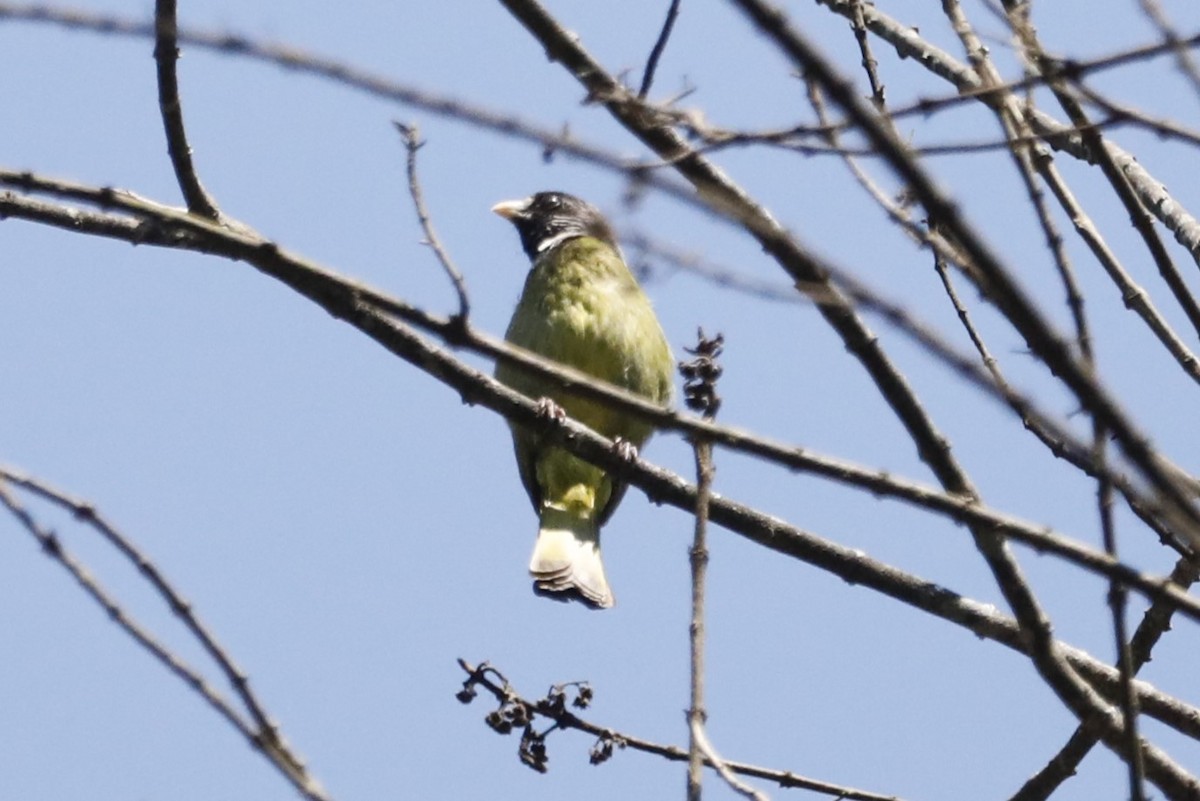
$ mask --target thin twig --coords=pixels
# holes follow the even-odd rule
[[[689,737],[687,783],[687,801],[701,801],[702,764],[706,755],[702,752],[701,743],[707,715],[704,703],[704,652],[705,634],[704,611],[706,569],[709,556],[706,538],[707,534],[708,510],[713,472],[711,443],[697,442],[693,445],[697,476],[696,510],[693,543],[689,552],[689,561],[691,568],[691,621],[689,627],[690,653],[690,702],[687,714]],[[716,760],[710,757],[708,761],[715,764]]]
[[[454,286],[459,302],[459,312],[451,321],[465,328],[468,320],[470,305],[463,276],[454,264],[437,235],[424,201],[423,194],[417,173],[416,162],[417,151],[424,145],[416,125],[409,125],[393,120],[393,124],[404,139],[407,153],[407,174],[410,193],[420,224],[425,235],[424,244],[432,248],[440,264]]]
[[[842,79],[833,65],[788,23],[786,16],[777,8],[761,0],[734,0],[739,7],[795,62],[798,69],[808,69],[835,101],[860,127],[864,135],[885,154],[887,162],[932,216],[947,227],[979,273],[977,285],[1019,331],[1041,361],[1070,389],[1087,411],[1102,418],[1127,457],[1160,493],[1167,512],[1181,523],[1181,535],[1200,543],[1200,510],[1193,505],[1189,492],[1167,471],[1163,469],[1150,439],[1131,421],[1106,387],[1097,383],[1082,366],[1059,335],[1007,269],[966,220],[956,203],[940,189],[931,177]],[[871,15],[864,10],[866,22],[871,27]]]
[[[1119,703],[1125,723],[1125,756],[1128,772],[1130,801],[1145,801],[1144,779],[1145,773],[1144,757],[1139,746],[1137,697],[1132,688],[1134,671],[1126,627],[1127,591],[1119,582],[1109,581],[1108,599],[1113,629],[1114,648],[1120,679]],[[1116,533],[1112,509],[1112,488],[1109,482],[1100,477],[1097,487],[1097,502],[1105,551],[1114,558],[1118,557]],[[1102,458],[1107,443],[1103,424],[1095,423],[1095,435],[1098,458]]]
[[[881,116],[885,116],[886,108],[885,88],[878,75],[878,63],[872,52],[863,17],[863,10],[864,0],[855,0],[855,8],[854,15],[851,20],[851,25],[861,56],[861,64],[866,72],[871,90],[871,100],[876,110]]]
[[[1169,119],[1152,117],[1148,114],[1133,107],[1114,101],[1079,81],[1075,81],[1071,85],[1086,101],[1096,106],[1104,115],[1104,127],[1127,126],[1144,128],[1162,140],[1174,140],[1194,146],[1200,146],[1200,132],[1186,127],[1179,123]],[[1100,128],[1099,123],[1090,123],[1087,127],[1092,130]]]
[[[1145,758],[1141,749],[1137,723],[1138,709],[1132,686],[1134,671],[1130,657],[1125,618],[1127,599],[1126,589],[1117,582],[1110,581],[1108,597],[1120,682],[1119,705],[1124,723],[1122,755],[1128,768],[1129,794],[1132,801],[1144,801]],[[1023,43],[1028,63],[1031,68],[1038,64],[1040,45],[1028,19],[1028,5],[1010,0],[1002,0],[1006,16],[1014,32]],[[1112,485],[1103,475],[1097,479],[1097,500],[1100,525],[1105,552],[1117,559],[1117,541],[1112,509]],[[1025,150],[1013,148],[1021,173],[1034,198],[1044,228],[1050,225],[1039,188],[1035,188],[1032,163],[1025,156]],[[1078,309],[1074,308],[1082,358],[1085,368],[1096,374],[1096,363],[1086,331],[1081,301]],[[1107,428],[1102,420],[1093,417],[1093,448],[1095,461],[1103,463],[1107,458]],[[1006,129],[1023,133],[1027,131],[1023,115],[1015,110],[1015,103],[1010,101],[1001,107],[1011,112],[1003,116]],[[1065,261],[1065,255],[1060,255],[1060,268],[1069,290],[1073,291],[1074,281]],[[1043,154],[1042,168],[1050,156]],[[989,66],[989,75],[999,74]],[[1072,114],[1073,121],[1080,122],[1078,115]],[[1054,238],[1053,244],[1061,244],[1061,240]]]
[[[940,253],[934,253],[934,269],[942,283],[943,289],[964,331],[979,355],[981,362],[997,382],[1008,383],[997,361],[973,322],[967,309],[961,299],[945,259]]]
[[[214,201],[200,182],[193,160],[184,125],[176,68],[179,55],[176,13],[176,0],[156,0],[154,25],[155,37],[154,55],[156,63],[159,106],[168,145],[168,151],[177,181],[190,212],[218,222],[221,215]]]
[[[738,779],[728,763],[719,756],[707,737],[703,724],[697,720],[691,720],[690,735],[697,751],[702,757],[705,763],[711,765],[726,783],[730,787],[739,794],[754,801],[769,801],[768,796]]]
[[[1104,474],[1122,494],[1132,511],[1165,543],[1179,547],[1174,535],[1147,505],[1129,479],[1108,465],[1095,464],[1087,444],[1073,440],[1071,433],[1041,411],[1004,379],[989,354],[982,354],[988,372],[981,371],[972,358],[945,340],[938,332],[845,271],[831,270],[831,278],[860,310],[876,315],[947,366],[959,376],[997,401],[1008,406],[1053,454],[1092,477]],[[654,260],[693,273],[716,283],[771,300],[786,300],[772,284],[752,281],[731,268],[709,262],[697,254],[650,238],[642,233],[634,233],[624,240],[632,248],[643,251]],[[905,230],[940,255],[944,252],[935,233],[924,231],[905,216],[905,212],[874,183],[852,160],[848,160],[852,173],[893,219],[905,225]],[[1102,238],[1082,211],[1073,206],[1072,220],[1089,241],[1104,247]],[[1155,310],[1140,290],[1127,297],[1127,305],[1136,310],[1148,312],[1152,321]],[[801,298],[820,304],[822,299],[818,288],[805,288]],[[1060,182],[1051,182],[1057,193],[1070,191]],[[818,93],[811,96],[819,113],[823,107]],[[1200,484],[1188,477],[1193,492],[1200,496]],[[1194,358],[1184,363],[1194,369],[1200,365]],[[1045,168],[1048,174],[1057,174],[1050,162]]]
[[[32,515],[7,489],[5,481],[23,486],[69,509],[76,508],[87,522],[100,520],[94,510],[86,504],[73,507],[72,503],[63,501],[58,493],[18,472],[5,470],[0,483],[0,502],[39,543],[43,553],[65,569],[77,583],[101,608],[107,617],[204,700],[260,753],[305,797],[312,801],[329,801],[329,797],[316,779],[310,775],[303,762],[292,753],[273,726],[263,728],[245,720],[208,682],[202,675],[166,647],[128,613],[113,596],[63,544],[57,534],[40,526]],[[142,565],[150,565],[144,560],[137,565],[144,575],[150,576]],[[234,683],[241,695],[243,688]],[[161,582],[161,576],[154,570],[155,575]]]
[[[687,777],[687,801],[701,801],[702,763],[705,757],[736,790],[742,787],[723,767],[710,746],[705,752],[706,739],[704,731],[708,716],[704,701],[705,597],[708,560],[707,531],[714,467],[711,441],[694,437],[692,444],[697,475],[694,538],[689,554],[691,574],[691,620],[689,628],[690,660],[690,704],[687,713],[689,737],[689,763]],[[722,402],[715,389],[722,370],[718,360],[722,352],[723,338],[719,333],[710,340],[701,329],[697,335],[697,346],[686,349],[694,358],[679,364],[679,370],[684,379],[684,393],[686,406],[707,420],[713,420]]]
[[[897,139],[877,119],[827,59],[789,23],[781,9],[760,0],[734,0],[748,18],[784,52],[799,69],[818,81],[845,113],[854,119],[868,139],[888,155],[888,162],[934,219],[948,224],[953,237],[981,273],[980,289],[989,293],[1046,364],[1058,373],[1092,413],[1110,424],[1118,442],[1154,484],[1179,506],[1179,513],[1200,524],[1200,516],[1181,487],[1158,466],[1154,451],[1124,416],[1108,393],[1084,372],[998,259],[964,220],[955,204],[943,193]],[[977,529],[971,531],[1005,598],[1033,644],[1031,660],[1049,686],[1079,719],[1101,727],[1106,745],[1119,750],[1118,739],[1122,730],[1119,714],[1078,675],[1053,642],[1049,620],[1001,539],[992,531]],[[1147,745],[1147,770],[1159,786],[1174,797],[1186,793],[1196,780],[1160,750]],[[966,478],[945,453],[933,465],[944,485],[957,491],[970,488]],[[950,0],[943,0],[943,9],[956,5]],[[1200,540],[1200,525],[1195,532]]]
[[[1091,128],[1089,119],[1065,82],[1053,78],[1049,84],[1052,92],[1074,125],[1080,129],[1080,135],[1095,154],[1095,159],[1124,207],[1135,229],[1140,235],[1160,274],[1196,332],[1200,334],[1200,304],[1180,274],[1153,225],[1153,219],[1129,184],[1128,177],[1105,147],[1101,135]],[[1053,70],[1045,63],[1046,57],[1037,50],[1037,38],[1031,38],[1028,45],[1031,56],[1046,71]]]
[[[1095,732],[1083,726],[1079,726],[1060,750],[1011,797],[1009,801],[1046,801],[1062,783],[1075,774],[1078,766],[1100,739]],[[1132,663],[1132,672],[1136,672],[1150,660],[1152,650],[1163,633],[1170,629],[1172,610],[1156,602],[1147,612],[1130,642],[1129,650]],[[1171,581],[1183,588],[1191,587],[1200,577],[1200,561],[1180,559],[1172,573]]]
[[[643,285],[668,278],[669,271],[677,270],[696,276],[716,286],[762,300],[792,305],[815,302],[781,282],[756,279],[731,268],[711,262],[698,251],[683,248],[652,237],[642,230],[623,230],[620,234],[621,243],[629,256],[630,265]]]
[[[671,0],[662,28],[649,56],[644,70],[642,82],[638,94],[639,98],[645,100],[653,83],[658,64],[668,42],[679,12],[681,0]]]
[[[554,728],[580,731],[598,738],[591,751],[591,761],[596,765],[610,759],[614,749],[630,749],[659,756],[670,761],[687,762],[690,757],[687,750],[646,740],[589,722],[569,710],[559,685],[551,689],[551,693],[544,699],[529,699],[519,695],[501,672],[487,662],[474,666],[460,658],[457,663],[467,675],[463,688],[456,696],[462,703],[470,703],[477,696],[476,687],[486,689],[500,705],[499,714],[489,715],[488,722],[497,732],[505,728],[504,723],[524,725],[528,716],[539,715],[551,721]],[[802,789],[852,801],[902,801],[900,799],[810,778],[786,771],[726,760],[724,764],[733,773],[773,782],[786,789]],[[573,708],[584,708],[591,702],[590,690],[583,703],[571,702]],[[714,767],[706,758],[706,764]]]
[[[195,613],[194,608],[164,576],[159,568],[141,549],[106,519],[93,504],[77,499],[22,471],[0,465],[0,480],[23,488],[71,513],[75,519],[94,529],[121,554],[154,589],[217,664],[246,707],[259,730],[260,736],[272,741],[280,739],[276,725],[271,722],[263,706],[251,688],[246,673],[236,665],[232,657]]]
[[[560,152],[597,166],[623,173],[633,182],[651,185],[679,201],[711,213],[711,209],[678,183],[661,179],[646,164],[625,160],[599,147],[574,140],[563,131],[547,130],[514,116],[407,86],[357,69],[348,64],[291,47],[267,44],[239,34],[180,28],[178,42],[274,64],[284,68],[322,77],[371,95],[418,107],[433,113],[540,145],[547,154]],[[910,58],[938,76],[956,85],[956,93],[936,100],[920,100],[916,104],[890,111],[890,117],[923,116],[938,108],[974,101],[989,103],[994,92],[1039,86],[1044,78],[1037,76],[994,87],[981,87],[972,71],[942,50],[922,39],[914,26],[901,23],[870,4],[860,4],[859,0],[816,0],[834,12],[851,20],[859,7],[868,30],[893,46],[902,58]],[[1141,199],[1200,263],[1200,222],[1166,191],[1163,182],[1152,175],[1127,152],[1106,141],[1106,146],[1128,176]],[[0,17],[115,35],[154,38],[154,25],[123,17],[78,10],[65,10],[42,5],[17,5],[0,1]],[[1112,69],[1184,48],[1200,47],[1200,33],[1173,44],[1158,42],[1089,61],[1071,62],[1077,75]],[[1036,133],[1051,144],[1078,159],[1089,159],[1087,150],[1072,127],[1038,111],[1033,123]]]
[[[1139,0],[1141,6],[1145,15],[1159,31],[1165,43],[1171,46],[1179,71],[1192,86],[1198,97],[1200,97],[1200,71],[1188,49],[1189,45],[1180,36],[1163,11],[1157,0]]]
[[[1040,84],[1045,76],[1039,76],[1036,81],[1025,80],[990,86],[983,84],[972,68],[958,61],[945,51],[922,38],[915,26],[904,23],[886,14],[875,5],[866,5],[861,11],[868,30],[893,46],[899,56],[908,59],[954,85],[957,90],[953,103],[961,102],[958,98],[972,98],[990,106],[996,104],[1003,92]],[[1187,249],[1196,263],[1200,266],[1200,222],[1165,189],[1165,183],[1148,172],[1129,152],[1106,140],[1103,146],[1127,178],[1144,207],[1170,230],[1178,242]],[[1079,133],[1048,114],[1037,110],[1030,117],[1030,125],[1052,148],[1088,162],[1093,158],[1090,148]],[[1160,42],[1097,59],[1084,65],[1080,62],[1070,63],[1074,75],[1081,75],[1092,70],[1113,68],[1155,56],[1174,52],[1181,46],[1191,48],[1200,46],[1200,33],[1174,44]],[[819,4],[848,19],[852,19],[858,6],[857,0],[816,0]],[[929,101],[920,101],[909,113],[924,114]],[[893,117],[905,110],[893,110]]]
[[[761,145],[807,156],[850,156],[878,159],[883,156],[871,146],[851,146],[843,144],[837,147],[806,141],[806,137],[825,136],[831,131],[839,132],[845,128],[844,124],[832,123],[824,129],[798,126],[782,130],[771,129],[760,131],[711,127],[687,126],[687,130],[705,143],[695,149],[698,154],[708,155],[731,148]],[[916,156],[945,156],[968,155],[1009,149],[1013,140],[1005,138],[995,138],[970,141],[952,141],[921,145],[913,143],[910,151]],[[1110,116],[1093,121],[1091,127],[1102,130],[1128,123],[1127,119],[1117,116]],[[645,165],[647,169],[669,167],[673,162],[663,161]],[[1043,142],[1044,136],[1031,133],[1028,137],[1029,142]],[[895,123],[894,115],[889,114],[882,119]]]
[[[588,164],[623,175],[631,184],[650,187],[705,213],[710,211],[686,186],[657,174],[639,161],[625,158],[606,148],[576,139],[567,128],[549,128],[512,114],[465,100],[430,91],[361,69],[350,63],[306,51],[298,47],[263,42],[242,34],[179,27],[176,40],[189,46],[272,65],[288,71],[318,77],[376,98],[421,109],[426,112],[534,145],[548,158],[560,153]],[[0,1],[0,18],[52,24],[73,30],[85,30],[107,35],[155,39],[155,24],[120,16],[80,10],[64,10],[46,6],[19,6]]]

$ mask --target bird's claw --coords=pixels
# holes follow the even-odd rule
[[[539,418],[548,422],[561,423],[566,420],[567,416],[565,411],[562,407],[549,397],[541,397],[536,404],[536,413]]]
[[[632,443],[617,436],[613,443],[613,449],[620,458],[629,463],[635,462],[638,457],[638,448]]]

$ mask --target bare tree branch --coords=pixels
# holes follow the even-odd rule
[[[713,767],[729,787],[739,794],[754,801],[769,801],[768,796],[738,779],[729,764],[719,756],[708,739],[703,726],[699,721],[693,720],[690,725],[691,737],[695,742],[695,747],[702,755],[705,762]]]
[[[986,372],[979,369],[972,358],[958,351],[931,328],[917,320],[905,309],[887,300],[845,271],[831,269],[831,278],[859,309],[879,316],[974,386],[1010,408],[1053,454],[1093,477],[1104,476],[1118,488],[1135,514],[1165,542],[1186,553],[1191,552],[1180,543],[1128,478],[1106,465],[1097,464],[1087,445],[1077,440],[1067,429],[1038,409],[1028,397],[1015,390],[994,368],[994,363],[985,355]],[[641,234],[628,240],[633,248],[641,248],[676,267],[698,273],[722,285],[732,282],[735,273],[728,268],[703,262],[697,255],[651,241]],[[925,232],[906,218],[901,210],[852,165],[855,175],[895,220],[903,219],[908,231],[939,254],[948,246],[934,231]],[[822,302],[820,287],[799,287],[816,303]],[[1194,494],[1200,495],[1200,484],[1177,469]],[[746,288],[751,294],[770,293],[768,285],[755,284]],[[1085,216],[1073,218],[1077,226],[1090,223]],[[1059,183],[1051,183],[1056,191],[1069,191]],[[790,465],[798,469],[806,469],[799,465]]]
[[[523,118],[474,103],[398,82],[356,67],[351,64],[288,46],[270,44],[235,34],[177,28],[177,43],[274,65],[290,71],[322,78],[383,100],[422,109],[427,112],[538,146],[547,157],[560,153],[585,163],[622,174],[633,184],[652,187],[694,208],[707,212],[707,208],[687,187],[656,174],[646,164],[621,157],[602,147],[577,140],[567,129],[542,126]],[[100,34],[153,39],[156,34],[153,24],[117,16],[42,6],[20,6],[0,1],[0,18],[54,24],[68,29],[93,31]]]
[[[688,762],[688,751],[672,746],[666,746],[597,725],[582,719],[567,709],[562,685],[555,686],[545,699],[531,700],[519,695],[501,672],[487,662],[474,666],[460,658],[457,663],[468,676],[457,696],[462,703],[470,703],[477,695],[477,686],[486,689],[501,706],[488,717],[488,725],[502,733],[509,733],[517,726],[526,726],[536,714],[548,718],[556,728],[581,731],[597,738],[591,758],[593,764],[599,764],[612,757],[613,748],[629,748],[662,757],[670,761]],[[725,760],[724,765],[733,773],[771,781],[786,789],[801,789],[852,801],[901,801],[901,799],[822,781],[785,771]],[[576,708],[587,708],[592,696],[590,689],[585,693],[581,693],[572,704]],[[705,764],[715,767],[706,757]]]
[[[785,18],[777,9],[756,0],[734,0],[762,31],[773,37],[782,50],[821,83],[834,101],[856,122],[926,209],[931,218],[946,227],[970,259],[973,269],[966,272],[984,294],[994,302],[1053,374],[1059,377],[1091,414],[1098,416],[1111,431],[1127,457],[1160,492],[1170,514],[1188,523],[1181,535],[1200,544],[1200,512],[1191,503],[1190,493],[1162,468],[1148,438],[1128,419],[1110,393],[1093,379],[1000,262],[963,218],[953,201],[942,192],[900,143],[861,101],[851,86],[842,80],[830,64],[788,26]]]
[[[1102,137],[1090,126],[1090,120],[1061,77],[1054,77],[1049,80],[1050,88],[1088,148],[1126,210],[1134,227],[1138,232],[1164,280],[1195,330],[1200,334],[1200,305],[1184,281],[1153,226],[1151,216],[1133,190],[1128,178],[1106,147]],[[1017,30],[1025,46],[1027,56],[1044,74],[1055,75],[1056,67],[1041,49],[1035,34],[1027,26]]]
[[[1157,0],[1138,0],[1145,15],[1159,31],[1165,43],[1171,46],[1179,71],[1192,85],[1195,92],[1200,98],[1200,72],[1188,49],[1189,45],[1182,39],[1161,8]]]
[[[863,22],[871,32],[890,44],[902,58],[907,58],[954,85],[963,96],[974,98],[989,105],[996,103],[996,91],[1036,85],[1040,79],[989,87],[983,85],[971,69],[923,38],[913,26],[904,24],[873,6],[865,6],[862,10]],[[1104,146],[1145,207],[1174,234],[1176,241],[1188,250],[1200,266],[1200,222],[1166,191],[1164,182],[1149,173],[1131,154],[1106,139]],[[1031,127],[1054,148],[1086,162],[1090,157],[1090,150],[1077,131],[1043,112],[1037,111],[1030,118]],[[1159,54],[1174,52],[1179,46],[1194,47],[1200,44],[1200,33],[1176,44],[1162,42],[1091,62],[1091,69],[1108,69]],[[858,0],[816,0],[820,4],[848,19],[853,19]],[[913,113],[927,113],[914,109]]]
[[[679,12],[681,0],[671,0],[662,28],[649,56],[644,70],[642,82],[638,94],[639,98],[646,99],[653,82],[659,61],[667,45]]]
[[[688,801],[701,801],[701,765],[705,758],[740,793],[742,788],[730,775],[710,746],[706,749],[707,739],[704,731],[707,719],[704,697],[705,667],[705,599],[708,558],[707,531],[712,480],[715,472],[711,442],[694,438],[692,442],[697,478],[694,536],[689,555],[691,574],[691,619],[689,627],[690,653],[690,704],[687,713],[689,737],[687,787]],[[724,338],[719,334],[709,340],[701,330],[697,335],[697,346],[686,351],[696,358],[679,364],[679,370],[684,379],[685,404],[708,420],[714,419],[721,402],[715,388],[722,371],[719,360]]]
[[[417,127],[394,121],[393,124],[404,138],[407,155],[407,172],[409,189],[420,224],[425,234],[424,242],[433,250],[440,264],[452,283],[459,301],[458,315],[450,320],[465,326],[469,315],[470,305],[463,276],[449,256],[436,233],[426,207],[416,169],[416,153],[422,145]]]
[[[946,198],[888,130],[863,107],[859,98],[823,57],[789,26],[781,11],[758,0],[735,0],[735,4],[798,65],[825,88],[879,150],[939,224],[946,224],[986,279],[977,284],[989,293],[1046,364],[1064,379],[1096,417],[1112,429],[1128,454],[1144,472],[1191,519],[1200,520],[1186,493],[1162,472],[1144,438],[1120,412],[1114,401],[1077,363],[993,255],[963,221],[956,207]],[[1074,672],[1051,637],[1049,621],[999,538],[992,531],[974,531],[977,544],[1026,634],[1033,639],[1031,658],[1042,677],[1080,721],[1100,728],[1105,743],[1121,754],[1122,718]],[[1155,746],[1142,743],[1149,776],[1172,798],[1183,798],[1200,790],[1200,783]],[[964,480],[947,471],[942,482]],[[954,6],[953,0],[944,0],[943,7]],[[1200,527],[1193,533],[1200,540]]]
[[[215,221],[220,221],[220,211],[199,180],[185,130],[176,69],[179,54],[177,37],[176,0],[156,0],[154,30],[159,104],[172,165],[189,211]]]
[[[1065,781],[1074,775],[1078,766],[1100,739],[1095,732],[1080,725],[1056,755],[1011,797],[1010,801],[1045,801]],[[1128,647],[1131,663],[1131,672],[1135,673],[1150,660],[1151,652],[1161,635],[1170,628],[1172,612],[1162,604],[1156,602],[1146,613]],[[1177,563],[1170,579],[1181,587],[1189,587],[1200,578],[1200,561],[1183,559]]]
[[[330,797],[286,743],[249,688],[248,680],[198,620],[182,597],[172,588],[154,565],[127,539],[101,518],[93,507],[68,498],[45,484],[17,471],[0,467],[0,502],[41,546],[43,553],[65,569],[92,600],[100,606],[106,616],[165,667],[199,695],[281,773],[300,794],[311,801],[329,801]],[[33,516],[7,489],[6,482],[16,484],[74,512],[82,521],[94,527],[128,559],[136,566],[219,665],[251,713],[252,721],[247,721],[208,682],[202,675],[171,651],[131,616],[113,596],[64,545],[57,534],[39,525]]]

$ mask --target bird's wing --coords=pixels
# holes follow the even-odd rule
[[[604,526],[615,511],[626,491],[628,485],[625,482],[616,480],[610,475],[607,477],[611,484],[611,491],[608,500],[598,512],[597,523],[598,527]]]
[[[536,436],[521,428],[514,426],[512,430],[513,436],[514,451],[521,481],[535,510],[540,510],[542,501],[542,492],[536,476],[536,462],[540,448]]]

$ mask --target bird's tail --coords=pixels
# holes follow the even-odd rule
[[[564,601],[578,600],[595,609],[610,608],[614,602],[604,571],[599,546],[599,531],[594,514],[560,508],[548,504],[541,507],[540,526],[529,568],[534,580],[534,593]]]

